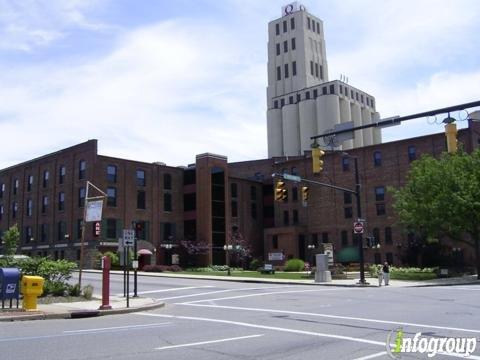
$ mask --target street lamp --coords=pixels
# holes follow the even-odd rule
[[[231,274],[230,265],[229,250],[230,252],[233,248],[233,245],[229,244],[225,244],[223,247],[224,250],[226,255],[227,274],[229,277]]]
[[[316,248],[315,244],[310,244],[306,246],[308,247],[307,248],[310,252],[310,271],[313,267],[313,250]]]

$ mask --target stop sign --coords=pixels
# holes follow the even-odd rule
[[[363,234],[364,230],[364,226],[362,222],[355,222],[353,227],[355,235],[356,234]]]

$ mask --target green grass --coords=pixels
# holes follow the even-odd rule
[[[298,273],[280,272],[275,272],[275,274],[263,274],[259,272],[255,271],[231,271],[231,276],[234,277],[264,278],[275,279],[289,279],[298,280],[313,279],[313,277],[307,277],[307,272]],[[196,272],[198,271],[183,271],[176,274],[200,275],[205,276],[228,276],[226,271]]]

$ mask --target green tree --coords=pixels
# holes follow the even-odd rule
[[[408,229],[419,233],[428,238],[440,238],[446,236],[453,240],[465,242],[474,248],[475,252],[478,279],[480,279],[480,249],[479,245],[480,229],[480,148],[470,154],[460,151],[454,154],[443,153],[439,160],[427,155],[414,162],[407,176],[407,183],[400,189],[392,189],[394,194],[394,207],[399,216],[400,223]]]
[[[4,248],[4,254],[7,256],[12,256],[16,253],[20,237],[20,233],[18,228],[16,224],[12,226],[3,234]]]

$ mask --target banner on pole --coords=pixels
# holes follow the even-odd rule
[[[102,216],[103,200],[96,200],[94,201],[87,201],[86,204],[86,212],[85,221],[88,222],[93,222],[100,221],[102,220]]]

